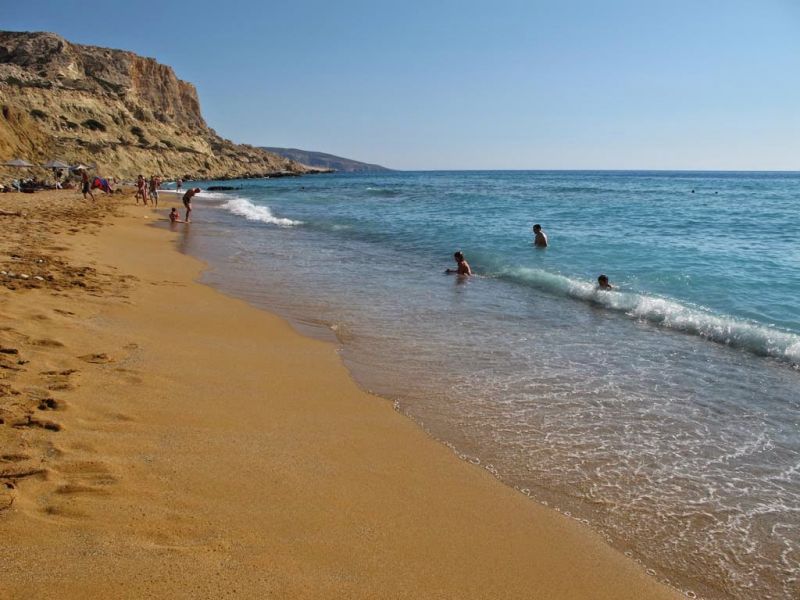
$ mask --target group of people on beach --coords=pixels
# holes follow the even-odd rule
[[[149,204],[156,208],[158,207],[159,196],[162,180],[158,175],[152,175],[148,180],[141,174],[137,177],[135,198],[136,202],[138,206],[140,198],[145,206]],[[201,191],[200,188],[191,188],[182,195],[182,201],[186,211],[184,220],[180,220],[180,215],[177,208],[172,207],[168,215],[170,223],[191,222],[192,202],[192,198]],[[183,190],[183,180],[179,178],[176,181],[176,191],[179,195]]]
[[[141,173],[137,179],[136,188],[137,190],[135,195],[136,203],[138,204],[140,197],[144,205],[148,205],[148,199],[154,207],[158,207],[159,194],[159,190],[162,182],[160,177],[156,175],[152,175],[147,181]]]
[[[462,277],[468,277],[473,275],[471,268],[462,251],[456,251],[454,254],[454,259],[457,265],[456,269],[447,268],[444,273],[455,274]],[[540,224],[534,224],[532,228],[534,236],[533,245],[537,248],[547,248],[549,244],[548,239]],[[604,274],[600,274],[597,279],[598,283],[597,288],[603,290],[611,290],[615,288],[610,283],[608,276]]]

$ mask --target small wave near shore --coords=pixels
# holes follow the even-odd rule
[[[638,320],[691,335],[696,335],[714,342],[745,350],[757,355],[775,358],[794,364],[800,364],[800,335],[725,315],[716,314],[702,307],[688,306],[675,300],[663,297],[619,290],[601,291],[592,283],[529,267],[506,267],[490,276],[591,303]]]
[[[248,220],[267,224],[276,225],[280,227],[292,227],[302,225],[303,221],[280,217],[276,217],[268,206],[264,205],[257,205],[244,198],[227,196],[223,196],[224,201],[219,207]]]

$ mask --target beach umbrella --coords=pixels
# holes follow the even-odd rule
[[[41,165],[43,168],[54,169],[65,169],[69,168],[69,165],[59,160],[53,160]]]
[[[78,165],[69,168],[74,171],[84,170],[88,170],[91,168],[87,166],[82,164],[78,164]]]
[[[17,159],[10,160],[3,163],[2,162],[3,166],[15,167],[20,168],[24,168],[33,167],[34,165],[22,159],[16,158]]]

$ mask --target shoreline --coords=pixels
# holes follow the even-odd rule
[[[13,483],[13,504],[0,512],[0,533],[12,543],[0,546],[0,562],[6,566],[0,597],[79,597],[91,591],[132,598],[152,593],[177,597],[215,597],[235,591],[246,597],[413,597],[678,598],[680,593],[661,584],[587,528],[531,500],[463,461],[381,398],[365,392],[354,382],[332,344],[303,336],[282,319],[196,281],[204,268],[200,260],[181,253],[167,228],[142,226],[164,217],[132,204],[128,194],[108,202],[123,203],[118,217],[95,216],[83,230],[53,232],[48,251],[95,270],[88,283],[55,290],[48,279],[39,289],[0,289],[0,310],[4,323],[0,344],[28,362],[2,382],[26,397],[45,392],[58,402],[54,411],[32,411],[38,421],[57,423],[60,429],[0,424],[4,443],[15,439],[21,447],[4,453],[0,468]],[[55,203],[63,197],[80,209],[87,206],[73,194],[55,192]],[[8,477],[12,465],[21,474],[27,467],[31,474]]]

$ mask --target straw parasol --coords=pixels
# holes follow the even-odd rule
[[[52,169],[65,169],[69,168],[69,164],[59,160],[52,160],[48,162],[41,165],[43,168]]]
[[[26,168],[33,167],[33,164],[20,158],[16,158],[2,163],[3,166],[6,166],[20,168]]]

